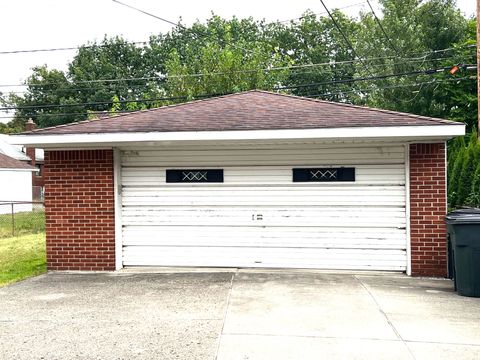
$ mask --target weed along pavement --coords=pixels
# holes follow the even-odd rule
[[[49,273],[0,288],[0,359],[292,359],[480,359],[480,299],[458,296],[450,280],[411,278],[398,274],[368,273],[332,273],[313,271],[204,270],[188,271],[159,269],[146,272],[123,271],[112,273]]]

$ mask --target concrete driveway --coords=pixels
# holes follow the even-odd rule
[[[216,271],[139,273],[126,271],[115,273],[77,274],[50,273],[0,289],[0,359],[280,359],[476,359],[480,358],[480,299],[461,297],[455,294],[449,280],[409,278],[401,275],[371,274],[340,274],[320,272],[277,272],[242,270],[238,271]]]

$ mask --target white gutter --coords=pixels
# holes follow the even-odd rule
[[[85,146],[96,144],[104,146],[116,144],[125,144],[139,142],[201,141],[244,140],[278,140],[311,139],[358,139],[362,138],[369,139],[391,139],[400,138],[408,140],[423,139],[447,139],[465,134],[465,124],[452,125],[412,126],[366,127],[310,129],[268,130],[209,131],[159,132],[139,132],[72,134],[12,135],[10,141],[15,144],[29,145],[43,148]]]

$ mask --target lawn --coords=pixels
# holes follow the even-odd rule
[[[12,216],[11,214],[4,214],[0,215],[0,239],[2,238],[15,236],[27,234],[40,233],[45,231],[45,214],[43,210],[36,210],[28,212],[20,212],[14,214],[14,220],[12,224]],[[12,225],[15,227],[12,232]]]
[[[45,233],[38,233],[6,238],[0,238],[0,287],[29,277],[38,275],[46,271],[45,235]]]
[[[38,275],[46,271],[45,232],[45,216],[43,211],[31,211],[33,212],[16,213],[14,221],[15,228],[12,232],[12,221],[11,214],[4,215],[0,215],[0,287],[32,276]]]

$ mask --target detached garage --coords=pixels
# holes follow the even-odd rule
[[[183,266],[297,268],[403,271],[408,274],[444,276],[446,272],[446,251],[443,218],[446,208],[445,140],[464,134],[464,124],[444,120],[258,91],[242,93],[84,122],[36,130],[16,136],[19,143],[46,149],[44,166],[48,265],[50,270],[113,270],[128,266]]]

